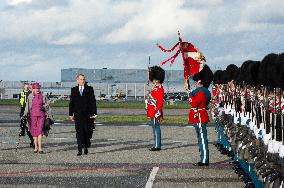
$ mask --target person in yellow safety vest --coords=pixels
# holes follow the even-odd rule
[[[25,132],[27,132],[27,134],[31,142],[30,145],[30,147],[34,147],[33,138],[28,128],[27,123],[27,119],[23,117],[26,104],[28,97],[28,96],[31,92],[30,90],[30,86],[28,82],[25,82],[23,87],[23,91],[22,92],[21,91],[19,95],[20,113],[21,122],[20,125],[20,131],[19,136],[25,136]]]

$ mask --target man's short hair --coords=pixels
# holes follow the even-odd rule
[[[86,78],[84,74],[80,73],[76,76],[76,80],[77,78],[78,80],[79,76],[84,76],[82,77]]]
[[[30,83],[28,82],[24,82],[23,85],[25,86],[26,85],[30,85]]]

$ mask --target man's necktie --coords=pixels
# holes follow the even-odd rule
[[[83,88],[81,86],[80,88],[80,93],[81,97],[83,93]]]

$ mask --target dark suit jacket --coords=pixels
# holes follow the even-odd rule
[[[83,94],[81,97],[79,90],[79,86],[74,87],[71,89],[71,93],[69,107],[69,116],[78,115],[80,116],[83,115],[89,116],[93,116],[93,114],[97,114],[96,100],[95,97],[93,87],[89,86],[86,83],[84,86]]]

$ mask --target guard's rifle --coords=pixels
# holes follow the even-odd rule
[[[260,94],[261,100],[259,100],[260,104],[259,102],[260,108],[259,106],[260,110],[260,118],[261,116],[260,120],[260,123],[263,123],[264,125],[264,130],[265,128],[265,110],[264,105],[265,107],[265,100],[264,102],[265,98],[265,88],[262,84],[261,88],[261,92]]]
[[[224,90],[225,94],[225,104],[226,108],[228,108],[229,98],[229,89],[227,88],[229,88],[228,84],[225,84]]]
[[[281,102],[281,106],[280,104],[281,112],[282,112],[281,115],[281,121],[282,135],[282,143],[284,146],[284,109],[282,109],[282,100],[284,100],[284,92],[281,88],[282,96],[281,100],[280,98]]]
[[[257,119],[258,106],[257,91],[256,86],[254,86],[253,89],[253,95],[251,97],[252,102],[251,103],[252,111],[251,109],[252,115],[252,119],[255,119],[256,121],[257,128],[259,128],[259,125]]]
[[[258,91],[256,86],[254,86],[253,89],[253,95],[251,96],[252,104],[251,102],[252,114],[252,119],[254,119],[254,117],[257,121],[258,116],[257,118],[259,104],[258,97],[257,98]],[[256,121],[257,125],[257,128],[259,128],[259,123],[260,122]]]
[[[255,86],[254,92],[254,96],[253,99],[254,97],[253,107],[255,114],[254,113],[255,117],[258,130],[260,128],[261,118],[260,102],[258,96],[259,92],[256,88]]]
[[[278,100],[279,100],[277,109],[276,114],[276,140],[278,141],[282,141],[282,110],[281,106],[282,106],[281,102],[282,94],[281,88],[278,88],[277,91]]]
[[[229,102],[231,109],[233,107],[234,101],[235,85],[234,87],[233,80],[230,84],[229,89]]]
[[[236,116],[237,118],[237,112],[240,117],[241,109],[241,86],[239,83],[236,88],[235,97],[236,95],[235,100],[235,104]]]
[[[237,117],[237,113],[238,111],[237,106],[238,108],[237,103],[237,97],[238,85],[235,85],[235,89],[233,93],[233,102],[232,106],[234,106],[235,112],[236,117]]]
[[[265,124],[266,134],[269,134],[270,132],[271,123],[270,122],[270,109],[269,100],[268,96],[269,90],[268,88],[265,88],[264,104],[265,114],[265,122],[264,120]]]
[[[224,91],[223,90],[223,84],[220,84],[218,90],[219,88],[219,93],[217,99],[218,103],[220,107],[223,107],[222,100],[222,96]]]
[[[271,129],[272,135],[272,139],[276,138],[275,137],[276,120],[276,110],[277,112],[276,105],[276,88],[274,88],[273,91],[273,100],[274,98],[273,103],[273,110],[274,108],[272,115],[272,122],[271,120],[272,124]]]
[[[150,76],[149,78],[150,74],[149,76],[150,70],[150,61],[151,59],[149,55],[148,62],[148,69],[147,67],[148,71],[147,70],[148,76],[147,74],[148,78],[146,86],[145,96],[146,100],[150,92]]]
[[[253,100],[252,96],[253,88],[251,85],[248,90],[247,103],[248,107],[247,105],[247,109],[249,113],[249,118],[253,119],[253,107],[252,103],[253,105]]]
[[[244,93],[245,91],[244,100],[244,115],[247,116],[248,106],[248,102],[247,89],[247,84],[245,84],[245,89]]]

